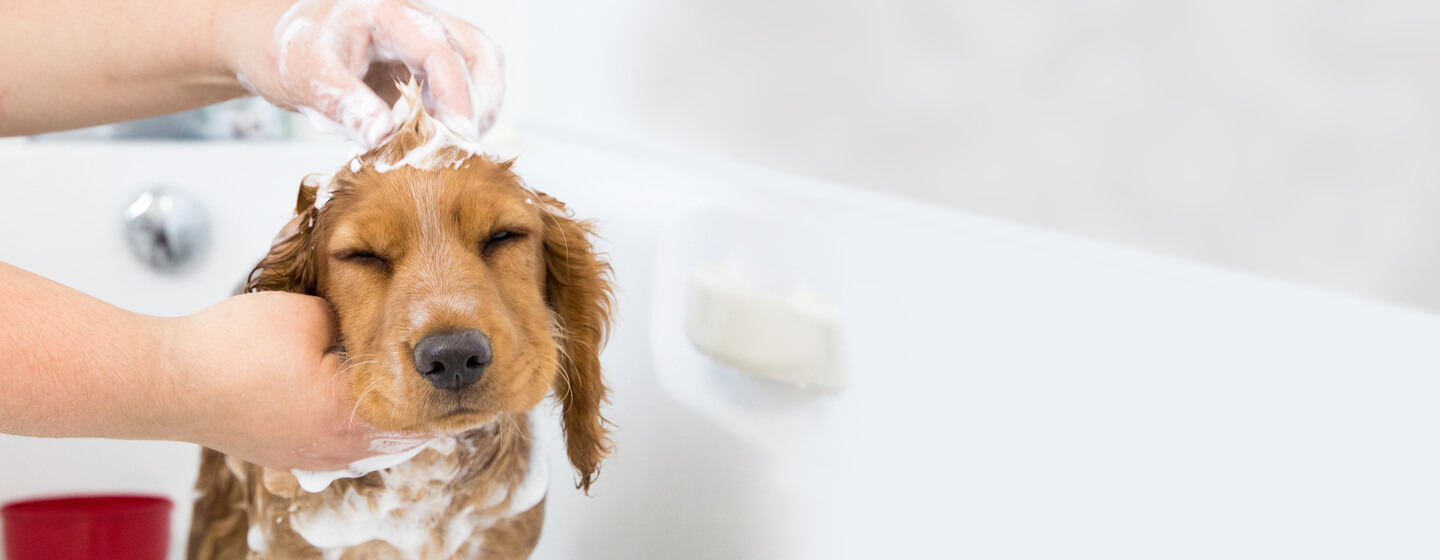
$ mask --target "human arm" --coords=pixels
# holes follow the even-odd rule
[[[191,316],[159,318],[129,312],[18,268],[0,262],[0,432],[37,437],[92,437],[186,441],[204,445],[261,465],[282,469],[331,470],[372,454],[371,440],[407,439],[393,434],[379,434],[354,415],[340,357],[327,351],[333,344],[333,324],[327,305],[318,298],[280,292],[236,296]]]
[[[22,135],[141,118],[185,110],[254,93],[282,107],[308,113],[314,121],[328,121],[361,146],[371,147],[397,126],[389,114],[388,103],[361,79],[387,93],[385,80],[406,75],[408,70],[423,74],[435,106],[427,108],[459,134],[477,137],[493,123],[503,92],[502,65],[497,48],[474,26],[410,0],[209,0],[152,0],[145,2],[105,2],[98,0],[9,0],[0,12],[0,136]]]

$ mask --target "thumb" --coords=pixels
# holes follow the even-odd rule
[[[345,66],[337,61],[323,64],[308,82],[308,91],[296,91],[296,109],[307,117],[317,129],[345,136],[367,150],[376,146],[395,129],[396,124],[390,107],[358,77],[354,76]]]

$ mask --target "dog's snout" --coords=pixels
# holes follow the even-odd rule
[[[417,371],[438,389],[456,390],[474,384],[480,380],[485,369],[492,362],[492,351],[488,338],[478,330],[468,329],[461,331],[428,335],[414,346],[414,362]]]

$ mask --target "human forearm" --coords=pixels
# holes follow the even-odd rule
[[[143,2],[105,2],[93,0],[11,0],[3,5],[0,21],[0,136],[29,134],[159,115],[197,107],[246,94],[217,53],[213,32],[223,0],[158,0]]]
[[[270,467],[330,470],[375,453],[377,438],[388,452],[432,438],[431,434],[378,433],[357,415],[341,357],[328,351],[334,344],[333,320],[327,305],[321,298],[277,292],[235,296],[187,317],[157,318],[128,312],[28,272],[0,262],[0,433],[47,437],[92,437],[186,441],[203,445]]]
[[[165,364],[170,346],[164,320],[128,312],[74,290],[0,262],[0,432],[45,437],[103,437],[133,439],[172,439],[176,419],[184,413],[177,409],[175,396],[183,384]]]
[[[281,107],[306,113],[314,122],[341,132],[364,147],[372,147],[393,130],[391,80],[423,74],[429,109],[455,133],[477,139],[495,120],[504,92],[500,52],[478,28],[414,0],[175,0],[108,2],[101,0],[10,0],[0,4],[0,136],[29,134],[165,114],[254,93]],[[369,86],[379,86],[388,100]]]

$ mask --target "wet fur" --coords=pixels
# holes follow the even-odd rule
[[[509,491],[525,479],[531,442],[527,414],[548,391],[560,404],[569,458],[578,475],[577,487],[587,492],[611,448],[607,423],[600,412],[608,392],[600,371],[599,355],[609,324],[612,298],[608,264],[593,250],[588,223],[576,220],[560,201],[525,188],[506,163],[457,151],[445,156],[462,163],[425,170],[403,167],[380,174],[371,165],[396,160],[435,134],[434,124],[416,110],[396,138],[360,158],[366,165],[357,172],[344,168],[332,179],[333,199],[317,210],[317,182],[302,183],[294,219],[248,278],[247,291],[283,291],[323,296],[334,306],[345,350],[350,353],[349,383],[361,417],[383,430],[466,430],[451,455],[430,448],[403,465],[357,479],[341,479],[321,494],[300,491],[292,475],[241,462],[209,449],[203,451],[188,556],[200,560],[243,558],[322,558],[321,554],[290,528],[289,519],[298,513],[335,504],[350,492],[371,497],[390,491],[383,479],[433,467],[457,469],[453,477],[402,497],[407,501],[450,500],[450,505],[434,524],[437,543],[448,521],[468,507],[483,517],[506,511]],[[432,392],[404,360],[405,345],[427,332],[458,327],[477,327],[495,340],[496,358],[476,394],[467,396],[477,411],[427,416],[449,402]],[[539,538],[544,499],[535,508],[479,526],[453,558],[525,559]],[[373,234],[389,240],[389,249],[405,255],[386,276],[335,256],[336,245]],[[503,221],[507,215],[527,229],[519,240],[489,253],[467,237]],[[376,541],[344,551],[345,560],[399,557],[391,546]],[[251,554],[245,538],[252,525],[258,525],[268,542],[266,555]],[[493,503],[504,492],[505,502]]]

